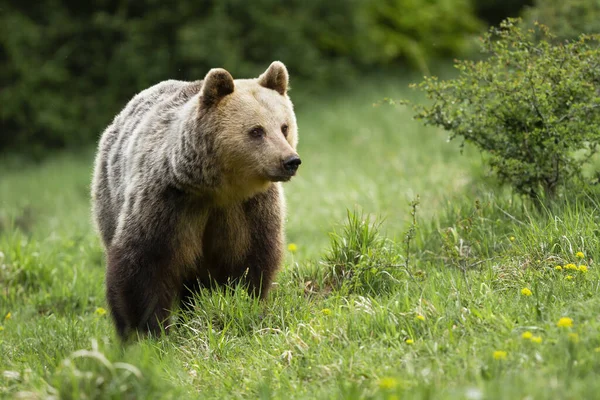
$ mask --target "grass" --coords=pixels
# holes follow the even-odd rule
[[[403,398],[432,399],[594,398],[600,387],[599,274],[594,261],[600,259],[600,211],[593,197],[568,195],[541,211],[487,182],[479,156],[468,149],[462,157],[455,143],[447,143],[445,134],[412,121],[406,109],[371,105],[386,96],[398,98],[412,96],[403,80],[383,84],[367,83],[353,91],[330,95],[298,109],[303,164],[299,176],[286,186],[288,205],[287,236],[293,246],[268,300],[264,304],[248,298],[243,291],[199,293],[193,314],[178,314],[178,324],[167,337],[145,339],[121,348],[106,311],[103,287],[104,263],[99,241],[91,226],[88,196],[92,153],[54,155],[40,165],[23,164],[13,159],[0,163],[0,395],[7,398],[250,398]],[[587,272],[563,268],[570,263],[587,266]],[[570,328],[556,325],[564,316],[573,320]],[[414,223],[410,203],[419,195]]]

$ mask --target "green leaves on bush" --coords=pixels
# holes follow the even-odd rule
[[[544,26],[537,26],[532,30],[521,30],[517,20],[509,19],[483,37],[483,51],[488,57],[482,61],[456,61],[459,77],[444,81],[429,76],[418,86],[433,102],[427,105],[415,105],[416,117],[428,124],[442,127],[450,132],[450,138],[459,138],[474,145],[484,153],[494,171],[502,181],[511,185],[519,193],[534,197],[556,194],[559,187],[576,178],[591,182],[592,177],[583,173],[584,168],[591,163],[600,143],[600,56],[598,36],[582,36],[576,41],[556,45],[552,44],[553,36]]]

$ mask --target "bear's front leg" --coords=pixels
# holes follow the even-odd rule
[[[276,274],[282,263],[284,242],[283,225],[283,199],[280,192],[281,188],[278,184],[274,184],[265,192],[251,199],[244,204],[244,208],[251,238],[244,265],[247,271],[246,279],[249,285],[249,293],[262,299],[266,298]]]
[[[126,243],[113,246],[108,250],[108,259],[106,283],[107,287],[107,300],[119,335],[124,341],[135,331],[157,335],[164,329],[164,323],[168,320],[173,302],[177,292],[177,284],[175,277],[169,274],[169,256],[165,248],[157,243],[153,245],[138,242],[134,243]]]

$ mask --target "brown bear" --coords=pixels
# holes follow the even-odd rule
[[[256,79],[235,80],[225,69],[211,69],[203,80],[194,82],[165,81],[141,92],[130,101],[103,133],[96,158],[92,189],[93,214],[105,249],[107,261],[106,288],[107,299],[119,336],[125,340],[133,332],[160,334],[176,301],[184,302],[200,287],[244,281],[253,295],[265,298],[282,260],[284,235],[283,226],[285,206],[281,184],[294,176],[301,161],[296,151],[297,126],[292,104],[287,94],[289,73],[281,62],[273,62],[265,72]]]

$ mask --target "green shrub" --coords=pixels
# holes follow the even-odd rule
[[[293,77],[293,86],[326,90],[352,82],[352,77],[388,63],[397,63],[409,59],[422,66],[435,56],[454,54],[463,49],[464,34],[478,27],[466,0],[388,0],[378,4],[361,0],[286,0],[218,0],[170,3],[148,0],[118,2],[101,0],[86,2],[42,0],[14,2],[1,6],[0,19],[0,151],[17,150],[42,156],[49,149],[93,143],[113,117],[135,93],[164,79],[200,80],[211,67],[226,67],[236,77],[258,76],[274,58],[285,62]],[[436,21],[442,17],[450,22],[440,24]]]
[[[536,0],[533,7],[529,8],[523,13],[523,17],[525,25],[530,28],[534,26],[536,22],[543,24],[548,27],[555,36],[556,41],[573,40],[577,39],[582,34],[595,34],[600,33],[600,0],[571,0],[567,1],[555,0]]]
[[[591,163],[600,143],[600,54],[597,36],[582,36],[578,41],[556,45],[551,44],[553,37],[543,26],[532,30],[522,30],[516,20],[507,20],[498,28],[493,28],[483,37],[483,51],[489,57],[483,61],[457,61],[456,66],[459,72],[458,77],[445,81],[429,76],[418,86],[434,102],[415,106],[416,116],[427,124],[439,126],[450,132],[450,138],[458,138],[479,148],[501,180],[512,185],[517,192],[536,198],[541,195],[555,195],[559,187],[578,177],[585,182],[593,181],[590,175],[581,171]]]
[[[373,294],[379,294],[392,288],[405,273],[403,268],[401,256],[397,253],[394,243],[382,237],[380,233],[381,221],[372,219],[357,212],[347,211],[347,220],[342,232],[331,232],[330,237],[330,248],[324,259],[324,263],[328,268],[328,273],[325,279],[325,286],[338,290],[346,291],[350,293]]]

